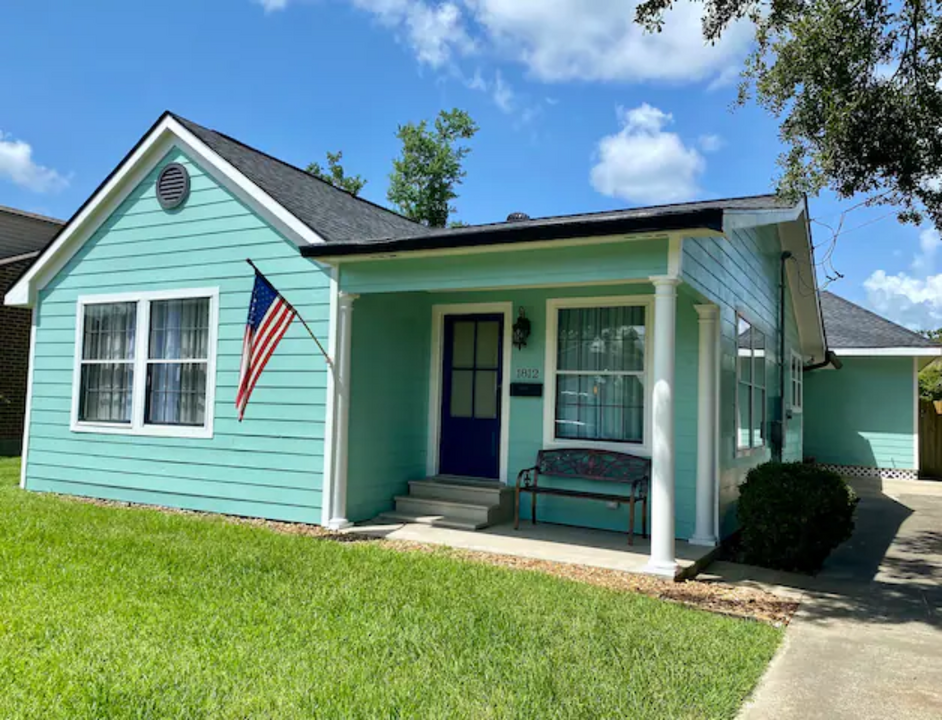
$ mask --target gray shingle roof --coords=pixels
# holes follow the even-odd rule
[[[825,291],[820,294],[823,318],[829,347],[837,351],[839,356],[841,348],[939,347],[926,338],[830,292]]]
[[[173,114],[174,118],[215,152],[235,167],[277,202],[328,242],[362,242],[380,238],[413,236],[431,232],[427,227],[383,207],[352,195],[327,183],[300,169],[246,145],[230,137]]]
[[[40,251],[61,228],[64,223],[59,220],[11,208],[0,206],[0,260]]]

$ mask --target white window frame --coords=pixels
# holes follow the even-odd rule
[[[653,395],[653,355],[654,297],[649,295],[628,296],[549,298],[546,303],[545,379],[543,433],[543,447],[547,449],[565,447],[603,449],[643,456],[651,456],[650,444]],[[644,370],[642,374],[644,386],[643,438],[641,443],[610,441],[600,441],[557,438],[555,432],[556,422],[558,318],[558,311],[564,308],[643,307],[645,311],[645,321]]]
[[[161,437],[213,438],[219,303],[219,287],[214,287],[80,296],[77,300],[72,397],[70,429],[74,432]],[[148,424],[144,421],[149,338],[150,308],[152,302],[163,300],[209,298],[209,328],[204,426],[164,425]],[[136,316],[131,423],[112,423],[79,420],[85,309],[88,305],[117,303],[132,302],[137,303]]]
[[[754,444],[753,431],[754,423],[750,422],[748,446],[741,446],[739,422],[741,401],[740,394],[740,386],[742,382],[740,375],[739,349],[739,320],[745,321],[752,329],[762,333],[767,345],[770,336],[746,315],[737,311],[735,325],[735,346],[736,350],[735,365],[735,401],[734,416],[735,444],[737,457],[743,457],[766,451],[768,443],[768,432],[766,426],[768,418],[768,360],[767,349],[762,351],[762,363],[763,385],[760,389],[765,393],[765,402],[763,402],[763,414],[760,426],[762,430],[762,442],[759,446]],[[748,384],[750,388],[749,406],[754,409],[754,403],[752,395],[756,388],[755,381],[755,364],[753,361],[751,379]],[[750,358],[755,349],[750,348]]]
[[[803,410],[803,375],[804,359],[797,351],[791,350],[789,397],[789,406],[793,413],[801,413]],[[798,402],[795,404],[796,392],[796,388]]]

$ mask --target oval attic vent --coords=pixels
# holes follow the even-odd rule
[[[166,210],[177,208],[187,199],[190,188],[190,177],[185,167],[178,163],[170,163],[162,170],[158,177],[156,185],[156,194],[161,207]]]

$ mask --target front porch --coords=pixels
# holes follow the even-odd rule
[[[446,266],[427,259],[390,258],[341,266],[332,354],[339,359],[339,388],[326,394],[337,402],[335,435],[324,448],[336,455],[331,485],[326,487],[325,524],[338,530],[364,521],[373,531],[488,551],[672,576],[687,572],[716,546],[718,521],[716,465],[719,327],[717,310],[670,272],[680,244],[663,238],[567,249],[566,258],[543,258],[545,251],[451,258]],[[519,471],[533,465],[540,450],[572,447],[610,450],[651,459],[649,529],[653,540],[641,538],[642,507],[635,507],[636,545],[628,547],[629,507],[625,502],[555,497],[540,498],[536,528],[526,523],[515,534],[505,513],[487,514],[499,501],[421,496],[416,487],[441,475],[468,476],[512,488]],[[562,489],[598,493],[598,481],[548,477],[545,483]],[[519,316],[529,320],[530,337],[515,338],[513,325]],[[371,521],[383,514],[389,522],[378,527]],[[439,527],[417,527],[416,520],[432,522]],[[432,507],[452,499],[456,508]],[[520,278],[520,266],[532,274]]]
[[[407,523],[378,519],[356,525],[346,531],[363,536],[444,546],[456,549],[636,573],[646,572],[651,550],[649,539],[635,536],[634,545],[628,546],[626,533],[544,523],[521,522],[519,530],[515,530],[512,521],[476,530],[462,530],[417,523]],[[696,545],[679,540],[676,544],[676,561],[675,580],[689,579],[695,576],[711,562],[718,548]]]

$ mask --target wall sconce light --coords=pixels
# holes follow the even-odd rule
[[[525,308],[519,307],[519,315],[513,326],[513,344],[517,349],[521,349],[527,345],[527,340],[531,333],[531,321],[526,317]]]

